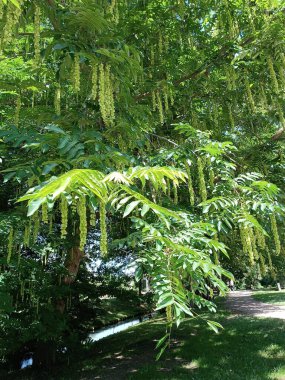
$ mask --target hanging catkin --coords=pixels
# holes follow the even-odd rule
[[[264,234],[258,229],[255,229],[256,240],[257,244],[260,248],[264,250],[266,247],[266,243]]]
[[[42,222],[44,223],[48,223],[48,208],[47,203],[43,203],[42,206]]]
[[[6,20],[5,24],[2,31],[2,35],[0,47],[0,51],[10,44],[12,40],[12,36],[15,29],[19,21],[19,19],[21,15],[21,6],[23,2],[23,0],[18,0],[19,7],[17,7],[11,2],[7,5]]]
[[[19,123],[21,107],[21,96],[19,95],[17,95],[16,100],[15,114],[14,118],[15,122],[15,124],[18,128]]]
[[[4,19],[3,18],[4,5],[3,1],[0,1],[0,20]]]
[[[36,242],[39,232],[40,227],[40,223],[39,214],[37,210],[33,215],[32,219],[34,224],[33,225],[33,242]]]
[[[74,59],[73,74],[73,87],[75,92],[78,93],[80,90],[80,58],[78,53],[75,53]]]
[[[278,255],[280,254],[281,246],[278,231],[275,214],[271,214],[270,216],[271,228],[273,235],[275,245],[276,255]]]
[[[96,212],[92,206],[90,209],[90,226],[95,227],[96,227]]]
[[[35,5],[34,25],[34,58],[35,64],[37,67],[40,62],[40,19],[41,13],[40,9],[38,5]]]
[[[262,276],[265,276],[266,274],[266,270],[264,258],[262,254],[259,255],[260,264],[260,268]]]
[[[284,68],[282,64],[280,62],[278,65],[278,69],[279,77],[283,92],[285,89],[285,77]]]
[[[207,199],[207,191],[205,181],[202,161],[200,157],[198,157],[197,162],[198,169],[199,187],[199,191],[202,202],[206,201]]]
[[[284,128],[285,126],[285,121],[282,107],[280,103],[281,102],[277,102],[278,112],[280,123],[281,123]]]
[[[11,259],[13,248],[14,234],[13,227],[11,227],[9,233],[8,238],[7,255],[7,262],[9,265],[9,263]]]
[[[58,116],[60,116],[61,112],[61,91],[60,84],[55,90],[54,100],[54,104],[55,114]]]
[[[169,109],[168,91],[167,87],[164,87],[163,90],[164,105],[164,109],[166,113]]]
[[[112,126],[115,118],[115,116],[114,97],[113,96],[113,88],[110,70],[110,65],[106,65],[105,70],[105,95],[106,109],[108,117],[108,125]]]
[[[114,103],[113,90],[110,72],[110,66],[106,64],[106,68],[103,64],[100,64],[99,69],[99,98],[100,112],[103,120],[106,126],[112,126],[114,122],[115,116],[115,110]]]
[[[166,308],[166,316],[167,322],[171,322],[172,320],[172,306],[170,305],[169,304]]]
[[[97,96],[98,78],[98,64],[96,63],[95,62],[92,66],[92,81],[91,98],[92,100],[96,100]]]
[[[254,113],[255,111],[255,103],[252,94],[250,85],[247,77],[248,73],[246,71],[245,76],[245,86],[247,95],[247,99],[248,101],[250,110]]]
[[[101,253],[103,256],[107,255],[107,233],[106,214],[106,209],[105,204],[102,200],[100,203],[99,209],[100,211],[100,230],[101,234],[100,241],[100,249]]]
[[[261,108],[262,106],[263,110],[266,110],[268,107],[268,103],[266,95],[264,88],[264,85],[262,84],[259,86],[260,90],[259,92],[260,96],[260,100]]]
[[[80,221],[79,225],[80,233],[80,249],[83,250],[86,243],[87,235],[87,229],[86,210],[86,198],[85,196],[81,196],[79,199],[78,206],[78,212]]]
[[[163,124],[164,122],[164,115],[162,102],[161,98],[160,93],[158,90],[156,93],[157,109],[158,107],[159,117],[160,123]]]
[[[62,195],[60,202],[61,221],[61,239],[63,239],[65,238],[67,234],[68,218],[68,204],[67,199],[63,196]]]
[[[152,91],[151,96],[152,94],[152,110],[155,111],[156,111],[157,107],[156,95],[155,91]]]
[[[185,169],[187,174],[188,180],[188,187],[189,195],[190,205],[193,206],[194,206],[195,200],[195,195],[193,187],[191,172],[191,169],[189,164],[186,160],[185,165]]]
[[[178,193],[177,184],[175,183],[173,183],[173,201],[176,206],[178,203]]]
[[[230,103],[228,103],[228,111],[230,126],[232,131],[234,131],[235,127],[234,117],[233,116],[232,107]]]
[[[29,246],[30,240],[31,223],[31,220],[29,220],[29,223],[25,225],[23,241],[24,246],[27,247]]]
[[[273,86],[273,89],[276,94],[278,94],[279,90],[278,82],[277,79],[272,59],[270,56],[267,56],[267,62],[269,70],[269,72]]]
[[[249,255],[249,257],[250,265],[253,266],[255,261],[254,258],[254,254],[252,246],[251,237],[251,235],[249,227],[244,225],[240,225],[239,228],[240,232],[240,236],[243,250],[244,253]]]

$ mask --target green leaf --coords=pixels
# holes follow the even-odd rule
[[[126,206],[125,211],[123,215],[123,217],[125,217],[129,215],[140,202],[141,201],[134,201],[132,202]]]

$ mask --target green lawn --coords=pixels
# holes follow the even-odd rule
[[[279,291],[274,291],[270,290],[272,291],[258,291],[253,294],[254,299],[258,300],[259,301],[276,305],[285,305],[285,290]]]
[[[173,332],[173,348],[158,362],[154,361],[154,347],[156,342],[163,333],[164,327],[161,320],[148,322],[104,340],[86,348],[77,360],[72,360],[69,367],[60,367],[52,374],[43,374],[27,372],[25,376],[14,375],[3,377],[9,379],[40,379],[73,380],[103,379],[154,380],[158,379],[169,380],[191,379],[196,380],[254,380],[285,379],[285,324],[282,320],[241,317],[233,317],[224,312],[220,312],[214,319],[223,324],[224,330],[217,334],[210,331],[202,321],[186,321],[179,330]]]

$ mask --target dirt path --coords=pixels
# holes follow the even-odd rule
[[[235,314],[244,314],[257,317],[272,318],[285,319],[285,306],[279,306],[261,302],[255,300],[252,296],[253,293],[250,291],[234,291],[229,293],[226,303],[227,307]]]

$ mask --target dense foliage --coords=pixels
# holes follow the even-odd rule
[[[67,345],[67,332],[72,330],[74,339],[83,340],[78,314],[84,309],[84,301],[94,298],[99,304],[101,297],[113,291],[98,291],[89,262],[112,263],[116,259],[132,261],[136,269],[136,281],[148,275],[157,310],[166,310],[166,334],[157,345],[163,349],[168,346],[172,323],[180,324],[186,316],[196,316],[197,308],[206,307],[214,312],[215,306],[210,299],[214,292],[225,294],[232,271],[238,280],[246,275],[249,285],[262,278],[269,283],[282,277],[284,248],[282,242],[284,235],[280,228],[284,214],[284,172],[283,155],[285,71],[284,16],[283,2],[278,0],[232,1],[203,0],[199,1],[141,0],[89,0],[43,1],[1,0],[0,4],[1,34],[0,83],[0,159],[2,164],[0,194],[0,264],[1,324],[4,342],[13,342],[16,329],[29,330],[15,346],[4,343],[2,355],[6,356],[31,341],[55,341],[59,348]],[[207,321],[211,328],[217,331],[218,323]]]

